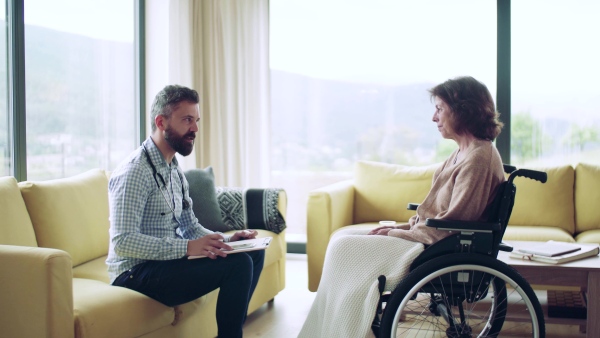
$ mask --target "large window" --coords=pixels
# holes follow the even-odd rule
[[[454,143],[441,138],[431,119],[434,111],[427,90],[439,83],[459,75],[470,75],[485,83],[492,93],[496,92],[496,0],[416,1],[380,0],[372,1],[294,0],[270,0],[270,43],[272,114],[273,135],[271,184],[285,188],[289,198],[287,222],[289,235],[305,233],[307,195],[310,190],[351,177],[354,163],[358,160],[369,160],[411,165],[424,165],[442,161],[456,147]]]
[[[549,165],[574,164],[581,162],[600,164],[600,112],[598,106],[600,99],[600,43],[600,21],[596,18],[600,10],[600,2],[595,0],[563,1],[530,0],[512,2],[512,79],[511,83],[512,95],[511,161],[516,165]]]
[[[24,0],[25,38],[27,179],[40,180],[71,176],[96,167],[108,169],[113,168],[134,148],[137,142],[135,118],[134,65],[134,0],[85,0]]]

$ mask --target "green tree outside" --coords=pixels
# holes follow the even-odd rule
[[[576,150],[583,151],[586,144],[591,143],[596,143],[600,142],[599,134],[596,128],[587,126],[585,127],[580,127],[578,124],[572,123],[567,133],[562,140],[562,144],[567,146],[571,149]]]
[[[511,128],[511,155],[513,164],[523,164],[530,160],[537,158],[541,155],[544,137],[540,122],[532,117],[529,112],[520,112],[512,115]]]

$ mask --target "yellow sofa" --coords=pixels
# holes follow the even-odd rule
[[[373,228],[382,220],[392,220],[405,223],[415,213],[406,209],[407,203],[420,203],[425,197],[431,186],[432,175],[439,164],[430,166],[416,167],[361,161],[356,164],[353,178],[314,190],[309,195],[307,210],[307,242],[306,246],[308,262],[309,290],[316,291],[320,281],[326,249],[331,235],[340,228],[349,227]],[[543,241],[552,240],[569,242],[600,243],[600,166],[581,163],[575,166],[567,165],[562,166],[529,168],[545,171],[548,175],[548,181],[544,184],[524,178],[517,178],[515,182],[517,187],[516,202],[504,238],[506,240]]]
[[[215,312],[218,289],[196,300],[176,307],[167,307],[135,291],[110,285],[105,260],[107,255],[109,238],[108,180],[106,171],[92,170],[70,178],[38,182],[18,182],[12,177],[0,177],[0,336],[7,337],[87,338],[146,337],[215,337],[217,333]],[[259,237],[272,236],[273,240],[266,253],[265,265],[256,290],[250,302],[249,313],[253,312],[266,302],[270,301],[285,287],[285,256],[286,252],[285,231],[278,234],[259,229]],[[287,203],[285,193],[281,190],[278,208],[284,218]]]

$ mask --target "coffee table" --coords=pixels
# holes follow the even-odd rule
[[[580,325],[584,324],[586,327],[586,336],[595,338],[600,337],[600,289],[600,256],[596,256],[572,262],[555,265],[510,258],[508,252],[501,251],[498,256],[498,259],[506,263],[514,268],[532,285],[539,285],[550,290],[552,286],[579,287],[583,291],[587,293],[587,320],[567,318],[548,318],[545,310],[546,323],[550,323],[574,325]],[[504,241],[515,249],[531,246],[540,242]]]

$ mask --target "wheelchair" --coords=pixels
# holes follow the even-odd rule
[[[525,169],[520,169],[504,164],[504,170],[510,177],[500,185],[490,210],[491,214],[487,222],[426,219],[426,225],[454,232],[450,236],[427,247],[412,263],[408,274],[391,293],[383,293],[386,276],[379,276],[380,299],[372,328],[376,337],[443,337],[456,338],[479,337],[545,337],[545,325],[543,311],[536,295],[526,280],[514,269],[496,258],[499,250],[511,252],[513,248],[501,241],[513,208],[516,190],[513,180],[520,176],[546,183],[547,173]],[[409,209],[416,210],[418,204],[409,204]]]

